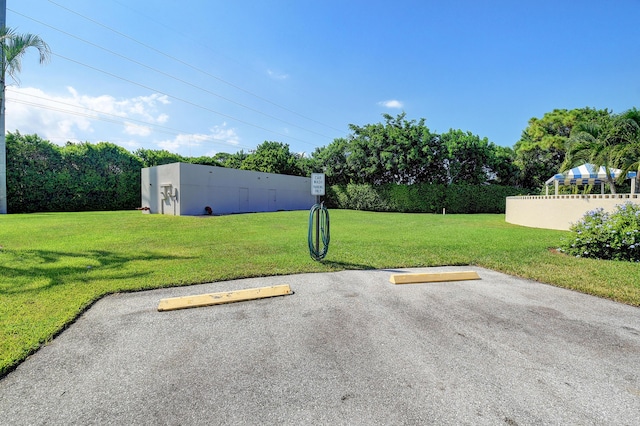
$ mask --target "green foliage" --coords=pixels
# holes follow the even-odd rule
[[[443,144],[446,146],[448,155],[446,161],[447,178],[448,183],[478,185],[484,184],[490,180],[490,174],[494,165],[495,149],[495,145],[489,142],[487,138],[480,139],[477,135],[474,135],[470,132],[466,132],[451,129],[448,133],[442,134],[440,138]]]
[[[349,154],[349,140],[342,138],[338,138],[325,147],[317,148],[312,155],[313,160],[318,164],[322,166],[328,183],[335,185],[345,185],[351,181],[351,174],[348,168],[347,161]]]
[[[516,162],[516,155],[514,150],[510,147],[494,146],[494,150],[492,160],[489,164],[494,176],[490,176],[489,183],[491,183],[508,186],[520,186],[520,170]]]
[[[68,143],[62,150],[62,156],[65,167],[62,177],[66,179],[65,196],[68,201],[66,205],[66,211],[115,210],[131,209],[139,206],[140,170],[142,165],[139,159],[133,156],[123,148],[108,142],[101,142],[94,145],[89,143],[73,144]]]
[[[438,183],[443,181],[445,173],[443,168],[446,150],[438,139],[430,131],[425,125],[425,119],[418,121],[405,119],[405,112],[395,117],[384,113],[385,123],[370,124],[363,126],[349,125],[352,132],[348,140],[347,168],[351,175],[351,181],[357,183],[367,183],[378,184],[393,183],[406,184],[420,182]]]
[[[9,132],[6,136],[7,150],[7,183],[8,211],[13,213],[18,212],[31,212],[55,210],[64,208],[63,200],[56,194],[65,189],[60,187],[63,182],[59,182],[58,178],[64,169],[61,152],[58,147],[42,139],[36,135],[22,135],[18,132],[14,133]]]
[[[545,113],[541,119],[535,118],[530,119],[527,128],[523,131],[523,135],[521,139],[516,145],[516,152],[520,149],[526,149],[533,145],[538,146],[544,149],[555,148],[561,150],[565,148],[566,141],[570,137],[573,127],[580,122],[607,119],[612,115],[608,109],[598,110],[587,107],[570,110],[562,109],[555,109],[551,112]]]
[[[609,120],[610,114],[607,110],[599,111],[587,108],[571,110],[555,110],[544,115],[542,119],[532,118],[529,122],[529,126],[523,133],[521,140],[516,144],[517,162],[522,168],[522,179],[526,187],[533,188],[540,188],[547,179],[557,173],[566,162],[567,150],[571,149],[572,141],[570,137],[576,127],[580,127],[584,123],[594,120]]]
[[[240,168],[243,170],[249,170],[289,175],[300,175],[301,171],[298,167],[296,156],[290,152],[289,145],[278,142],[266,141],[258,146],[256,150],[245,158]]]
[[[218,163],[218,165],[229,168],[240,169],[243,162],[249,155],[242,150],[234,154],[224,153],[216,153],[213,158],[214,161]]]
[[[379,188],[366,184],[356,184],[350,183],[346,185],[334,185],[329,188],[327,195],[327,206],[345,209],[372,211],[388,211],[393,210],[389,202],[388,198],[384,197],[378,189]]]
[[[3,53],[2,67],[0,71],[3,84],[5,84],[7,75],[12,77],[14,81],[19,82],[18,75],[22,68],[21,62],[28,49],[32,47],[38,50],[40,65],[49,61],[51,55],[51,51],[47,43],[38,36],[33,34],[23,34],[17,33],[13,28],[3,27],[0,30],[0,42],[2,46],[2,55]]]
[[[346,138],[339,138],[327,146],[316,150],[313,155],[319,166],[325,171],[328,181],[333,184],[374,184],[401,183],[406,184],[422,182],[435,183],[444,183],[446,179],[444,163],[447,154],[446,149],[437,137],[425,125],[425,120],[406,120],[404,112],[396,117],[384,114],[385,123],[369,124],[364,126],[350,125],[352,133]]]
[[[520,149],[516,148],[516,158],[515,163],[519,169],[519,177],[518,181],[521,186],[532,190],[537,190],[543,187],[547,179],[558,173],[565,158],[565,150],[553,147],[545,148],[538,146],[530,146],[525,149]]]
[[[446,185],[442,184],[424,184],[404,185],[388,184],[381,189],[392,205],[394,211],[410,213],[436,213],[444,207],[444,202],[446,191]]]
[[[460,185],[451,185],[446,188],[446,192],[444,205],[447,212],[459,214],[492,213],[504,213],[506,209],[506,197],[511,196],[520,195],[522,191],[520,188],[496,185],[470,185],[462,184]]]
[[[172,153],[166,150],[153,150],[141,148],[135,151],[134,155],[140,159],[142,163],[142,167],[151,167],[178,162],[187,162],[185,158],[177,154]]]
[[[611,112],[607,110],[598,110],[586,107],[572,110],[556,109],[551,112],[545,113],[542,118],[531,118],[519,141],[515,144],[514,148],[516,157],[514,162],[520,170],[519,184],[524,188],[535,189],[542,187],[547,179],[559,171],[565,159],[569,138],[574,127],[581,122],[610,118]]]
[[[506,206],[506,197],[521,194],[520,188],[492,185],[433,185],[425,184],[403,185],[392,184],[380,185],[356,184],[332,185],[327,194],[327,205],[336,208],[384,212],[385,211],[421,213],[441,213],[443,208],[449,213],[459,214],[476,213],[504,213]]]
[[[632,203],[626,203],[617,207],[612,213],[607,213],[601,208],[586,213],[582,219],[570,227],[571,235],[563,243],[559,250],[573,256],[609,260],[620,260],[636,262],[640,262],[640,206]]]
[[[568,149],[566,158],[562,170],[587,162],[592,164],[596,170],[603,166],[607,171],[613,168],[624,170],[618,179],[619,183],[623,183],[627,171],[640,171],[640,162],[637,156],[640,151],[640,112],[634,108],[621,114],[580,122],[576,124],[567,143]],[[616,193],[616,183],[607,172],[607,181],[611,193]]]
[[[431,132],[425,124],[425,119],[407,121],[405,112],[394,117],[384,113],[384,123],[350,126],[351,134],[314,151],[311,157],[291,152],[288,144],[267,140],[249,154],[242,151],[233,154],[218,153],[211,157],[185,157],[163,150],[138,149],[133,155],[111,144],[70,144],[61,148],[34,136],[9,135],[8,160],[8,197],[11,212],[105,210],[136,208],[139,201],[139,168],[178,162],[184,162],[309,177],[312,172],[325,172],[328,185],[338,185],[330,202],[341,207],[381,211],[440,212],[445,208],[451,213],[504,212],[502,197],[522,192],[539,193],[548,178],[576,162],[587,162],[640,173],[640,111],[634,108],[616,116],[607,110],[583,109],[555,110],[540,118],[532,118],[514,149],[498,146],[470,132],[452,129],[441,135]],[[612,180],[609,190],[616,191]],[[511,188],[503,193],[498,187]]]
[[[499,147],[485,139],[471,133],[452,129],[447,133],[440,135],[434,134],[426,127],[424,118],[418,121],[405,119],[405,112],[395,117],[385,114],[385,123],[369,124],[364,126],[350,125],[352,134],[345,138],[336,139],[329,146],[318,149],[314,152],[314,157],[325,172],[330,183],[344,185],[349,183],[383,185],[388,184],[442,184],[459,183],[473,184],[496,183],[500,184],[514,183],[517,170],[513,160],[514,155],[511,149]]]
[[[131,154],[123,148],[110,143],[102,142],[95,145],[89,143],[73,144],[69,143],[63,148],[43,140],[36,135],[24,136],[17,132],[7,134],[7,165],[8,209],[10,213],[56,211],[116,210],[131,209],[139,206],[141,160]]]

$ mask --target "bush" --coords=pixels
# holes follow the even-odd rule
[[[365,184],[349,184],[345,186],[337,185],[331,186],[328,195],[327,206],[345,209],[372,211],[388,211],[393,210],[389,204],[373,186]]]
[[[611,260],[640,261],[640,206],[632,203],[626,203],[616,207],[613,213],[607,213],[601,208],[586,213],[581,220],[570,227],[571,236],[561,244],[560,251],[573,256]]]
[[[506,208],[506,197],[519,194],[521,189],[506,186],[494,185],[472,185],[456,184],[452,185],[430,184],[422,184],[408,185],[388,184],[380,185],[360,184],[334,185],[330,187],[327,193],[326,201],[329,208],[335,208],[376,211],[390,211],[410,213],[441,213],[444,207],[447,213],[458,214],[489,213],[504,213]]]
[[[390,201],[394,211],[409,213],[421,212],[426,213],[437,213],[443,209],[446,185],[437,184],[422,184],[406,185],[388,184],[383,187],[386,195]]]
[[[446,211],[450,213],[463,214],[488,213],[505,213],[506,207],[506,197],[513,196],[521,194],[522,190],[518,188],[498,185],[478,185],[454,184],[448,186],[446,190],[445,205]]]

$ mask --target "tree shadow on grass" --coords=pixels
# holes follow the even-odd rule
[[[0,295],[5,295],[36,292],[62,285],[83,283],[90,284],[98,280],[116,280],[137,279],[141,277],[150,275],[149,268],[138,270],[127,268],[133,262],[149,262],[188,259],[188,257],[145,252],[124,255],[117,253],[101,250],[93,250],[85,252],[66,252],[39,250],[14,251],[4,249],[0,254]],[[115,288],[114,291],[123,291]]]

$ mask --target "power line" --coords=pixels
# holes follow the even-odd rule
[[[9,9],[12,12],[23,17],[73,38],[89,45],[107,52],[111,54],[170,78],[219,98],[272,119],[276,120],[293,127],[330,139],[331,137],[327,135],[308,129],[253,108],[218,94],[207,89],[175,76],[131,58],[82,38],[23,14]]]
[[[19,93],[11,89],[10,91],[22,96],[27,96],[44,100],[50,102],[85,110],[96,114],[89,114],[85,112],[65,109],[27,101],[20,99],[12,99],[12,102],[35,107],[77,116],[106,122],[114,124],[120,124],[125,125],[131,123],[136,123],[156,128],[158,132],[173,135],[191,135],[193,133],[144,121],[131,118],[124,118],[117,115],[84,107],[31,94],[23,93]],[[239,147],[251,149],[248,145],[235,144],[226,140],[207,135],[202,135],[205,140],[211,140],[235,147]]]
[[[59,4],[52,0],[47,0],[51,3],[90,22],[91,22],[118,35],[134,42],[146,48],[195,70],[219,81],[227,85],[243,92],[288,112],[315,123],[339,132],[343,131],[334,127],[311,118],[276,103],[234,84],[227,81],[180,59],[159,50],[130,36],[101,23],[78,12]]]
[[[198,108],[224,117],[241,123],[261,130],[303,143],[315,146],[313,143],[272,130],[263,127],[212,109],[195,103],[186,99],[172,95],[162,91],[134,81],[126,78],[98,68],[81,62],[71,58],[52,52],[52,55],[68,61],[85,67],[112,77],[143,88],[150,91],[161,94],[173,99]]]
[[[178,96],[172,95],[146,85],[101,69],[74,59],[53,52],[52,55],[68,61],[88,68],[102,73],[111,77],[119,79],[126,82],[163,95],[181,102],[235,121],[282,137],[288,139],[293,140],[316,147],[316,144],[310,142],[290,135],[269,129],[264,127],[212,109],[198,104]],[[41,22],[18,12],[11,10],[11,11],[45,26],[55,29],[55,28]]]

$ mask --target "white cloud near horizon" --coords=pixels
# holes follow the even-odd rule
[[[404,104],[401,101],[393,99],[391,100],[387,100],[379,102],[378,103],[378,104],[387,108],[399,109],[403,108]]]
[[[73,87],[67,87],[67,93],[62,95],[54,95],[37,88],[29,87],[24,88],[10,86],[6,92],[7,101],[6,128],[10,131],[17,130],[24,134],[36,134],[53,142],[63,143],[69,140],[90,140],[96,129],[96,124],[100,121],[110,122],[120,126],[123,135],[146,136],[151,133],[151,128],[144,123],[162,125],[168,121],[169,115],[159,110],[170,103],[168,96],[156,94],[121,99],[117,99],[109,95],[91,96],[79,94]],[[99,139],[104,140],[115,136],[111,130],[110,134],[98,135]]]
[[[196,147],[200,147],[207,143],[214,143],[228,145],[234,147],[240,144],[240,139],[235,128],[228,128],[226,122],[221,125],[212,127],[208,134],[197,133],[191,134],[186,134],[182,133],[177,135],[172,139],[164,140],[157,143],[160,148],[173,152],[177,152],[181,150]],[[214,153],[217,151],[209,151]]]

